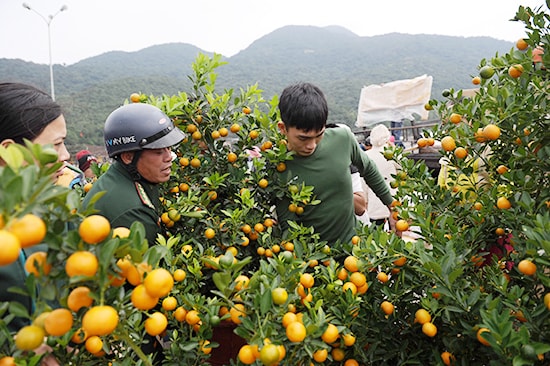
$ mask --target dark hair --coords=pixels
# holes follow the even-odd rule
[[[34,140],[51,122],[59,117],[62,113],[61,107],[46,93],[30,85],[19,83],[5,82],[0,84],[0,141],[7,139],[11,139],[18,143],[23,143],[23,139]]]
[[[282,120],[287,127],[294,127],[301,130],[308,131],[312,130],[319,131],[325,127],[328,116],[328,109],[327,102],[323,93],[317,86],[309,83],[298,83],[293,85],[286,87],[281,94],[279,104],[279,108]]]

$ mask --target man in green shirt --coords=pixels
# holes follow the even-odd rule
[[[185,136],[181,130],[175,127],[170,118],[155,106],[139,103],[123,105],[111,113],[105,122],[104,133],[106,147],[109,157],[113,158],[114,162],[104,174],[94,183],[92,188],[87,194],[83,202],[84,207],[88,206],[92,198],[96,193],[104,191],[104,195],[96,201],[93,207],[110,221],[112,227],[124,226],[129,228],[133,222],[138,221],[144,225],[149,243],[154,244],[159,233],[161,233],[159,211],[160,207],[158,184],[169,180],[172,166],[172,156],[171,147],[181,142]]]
[[[317,87],[308,83],[298,83],[285,88],[280,97],[279,106],[281,120],[278,124],[281,133],[285,135],[288,143],[287,147],[294,152],[294,159],[287,162],[287,169],[282,174],[283,181],[295,180],[293,184],[313,186],[315,197],[322,202],[318,205],[305,207],[303,214],[297,215],[288,210],[289,200],[285,198],[277,202],[276,208],[278,219],[283,229],[288,227],[287,221],[292,220],[307,226],[312,226],[322,239],[331,244],[347,242],[355,235],[356,219],[354,211],[352,182],[349,165],[355,166],[368,185],[390,210],[393,199],[387,184],[375,165],[361,149],[350,129],[345,127],[327,126],[328,108],[323,92]],[[395,231],[395,220],[391,219],[390,226]]]

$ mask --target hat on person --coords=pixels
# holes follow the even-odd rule
[[[380,124],[373,128],[370,134],[370,140],[373,147],[380,147],[386,144],[390,141],[391,137],[391,135],[389,129],[385,126],[386,125]]]
[[[372,147],[371,139],[369,135],[365,140],[364,145],[370,147]]]
[[[92,162],[96,162],[98,161],[96,157],[92,155],[90,151],[86,150],[81,150],[76,154],[76,158],[78,163],[79,168],[81,171],[85,171],[90,167]]]

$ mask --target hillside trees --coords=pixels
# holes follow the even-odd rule
[[[230,62],[218,70],[217,86],[220,90],[241,88],[258,83],[267,99],[277,94],[288,84],[295,81],[308,81],[318,84],[325,90],[330,103],[330,121],[354,125],[361,88],[365,85],[415,77],[424,74],[434,75],[433,98],[440,99],[442,90],[451,87],[458,89],[470,87],[469,75],[475,73],[476,61],[497,51],[504,52],[510,49],[511,43],[482,37],[467,38],[426,35],[391,34],[372,37],[359,37],[348,31],[336,28],[290,26],[282,28],[263,37],[238,54],[225,59]],[[68,142],[73,153],[86,144],[101,142],[101,128],[109,111],[126,99],[130,90],[148,94],[168,94],[191,90],[187,77],[191,71],[189,67],[200,50],[184,43],[154,46],[132,53],[115,51],[87,59],[72,65],[54,65],[56,96],[66,110],[70,135]],[[49,91],[48,67],[16,60],[0,60],[0,74],[3,80],[14,80],[33,84]],[[84,137],[80,137],[81,130],[85,132]]]

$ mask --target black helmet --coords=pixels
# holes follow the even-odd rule
[[[123,152],[137,151],[145,149],[153,149],[169,147],[174,145],[180,142],[184,139],[185,135],[180,129],[175,127],[171,119],[158,108],[149,104],[137,103],[124,105],[115,110],[107,117],[104,128],[104,138],[107,152],[110,157],[114,157]]]

